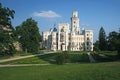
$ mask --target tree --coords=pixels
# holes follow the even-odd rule
[[[7,7],[2,7],[2,5],[0,2],[0,55],[4,55],[9,54],[10,55],[14,53],[15,51],[15,49],[13,45],[13,40],[14,42],[13,37],[13,31],[14,29],[11,24],[11,19],[15,18],[14,17],[14,15],[15,11],[13,10],[11,10]]]
[[[117,52],[119,56],[120,59],[120,32],[113,31],[109,33],[108,40],[108,44],[109,48],[107,48],[111,51],[117,51]]]
[[[107,50],[107,43],[106,38],[106,34],[103,27],[101,27],[99,33],[99,49],[103,51]]]
[[[38,30],[37,22],[32,19],[33,18],[28,18],[28,19],[21,24],[21,25],[16,27],[16,31],[18,35],[18,38],[20,42],[22,45],[23,50],[26,51],[34,53],[34,52],[38,52],[40,45],[41,37],[39,33],[39,28]]]
[[[120,60],[120,31],[119,29],[118,38],[116,42],[117,46],[116,44],[117,48],[117,52]]]
[[[108,50],[113,51],[114,51],[118,48],[116,48],[117,44],[116,43],[118,39],[118,33],[115,31],[111,31],[113,32],[110,32],[107,38],[108,40]]]
[[[11,10],[7,7],[2,7],[2,4],[0,2],[0,25],[6,26],[7,25],[11,26],[11,19],[15,18],[14,17],[15,11],[13,10]]]

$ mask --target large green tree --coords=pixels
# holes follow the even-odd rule
[[[25,51],[34,53],[35,51],[35,53],[38,52],[40,45],[40,43],[41,37],[39,33],[39,29],[37,25],[37,22],[31,18],[28,18],[28,19],[21,24],[21,25],[16,27],[16,31],[18,35],[18,38],[20,42],[22,45],[23,50]]]
[[[109,33],[108,38],[108,50],[113,51],[117,51],[120,58],[120,32],[113,31]]]
[[[120,31],[119,29],[118,38],[116,42],[117,46],[117,50],[119,57],[120,60]]]
[[[115,31],[111,31],[113,32],[110,32],[107,38],[108,40],[108,50],[113,51],[114,51],[118,48],[116,46],[117,44],[116,43],[118,39],[118,33]]]
[[[4,25],[4,26],[8,25],[11,26],[11,20],[12,18],[13,20],[14,16],[15,11],[10,9],[7,7],[3,7],[1,3],[0,4],[0,25]]]
[[[13,37],[13,33],[14,29],[11,24],[11,19],[15,18],[14,17],[14,15],[15,11],[10,9],[7,7],[3,7],[1,3],[0,4],[0,55],[13,54],[15,50],[15,49],[13,45],[13,40],[14,42]]]
[[[103,27],[101,27],[99,33],[99,49],[103,51],[107,50],[107,46],[106,35],[105,31]]]

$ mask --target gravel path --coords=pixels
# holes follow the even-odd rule
[[[97,62],[95,60],[90,53],[90,52],[87,53],[90,61],[91,62]]]
[[[49,65],[53,65],[51,64],[8,64],[6,65],[0,65],[0,67],[13,67],[26,66],[40,66]]]

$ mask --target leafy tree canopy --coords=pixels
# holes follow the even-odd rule
[[[15,18],[14,17],[15,11],[10,9],[7,7],[2,7],[2,4],[0,2],[0,25],[4,25],[4,26],[8,25],[11,26],[11,19]]]
[[[4,55],[9,54],[9,55],[14,53],[15,49],[13,45],[13,31],[14,29],[11,24],[11,19],[15,18],[14,17],[14,15],[15,11],[10,9],[7,7],[3,7],[1,3],[0,4],[0,55]]]
[[[31,18],[28,18],[28,19],[21,24],[21,25],[16,27],[16,31],[18,35],[19,40],[22,45],[23,50],[26,51],[27,50],[29,52],[37,52],[39,49],[41,37],[39,33],[39,28],[38,30],[37,22]]]

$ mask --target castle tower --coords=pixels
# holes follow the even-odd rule
[[[72,31],[71,29],[72,33],[75,33],[75,35],[79,35],[80,33],[79,21],[78,12],[77,11],[73,11],[72,17],[71,20]]]

